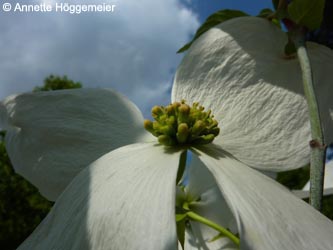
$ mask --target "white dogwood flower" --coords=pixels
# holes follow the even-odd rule
[[[198,102],[211,110],[219,124],[221,131],[212,144],[198,145],[166,146],[158,144],[155,139],[143,129],[143,119],[139,110],[124,97],[110,90],[83,89],[23,94],[7,98],[0,104],[0,120],[3,128],[7,128],[6,143],[9,155],[16,170],[38,187],[42,194],[56,202],[50,213],[19,249],[92,249],[97,250],[178,249],[175,217],[177,172],[181,155],[185,150],[192,150],[196,163],[193,168],[204,168],[202,184],[210,184],[205,177],[209,171],[219,193],[213,202],[225,202],[236,222],[236,228],[240,238],[240,249],[271,250],[291,249],[289,250],[329,250],[333,244],[333,225],[331,221],[273,180],[254,169],[283,171],[303,166],[309,161],[308,143],[310,135],[306,104],[302,92],[301,76],[297,60],[288,60],[283,57],[283,50],[286,40],[285,34],[264,19],[246,17],[228,21],[210,30],[194,43],[178,69],[172,91],[172,101]],[[310,44],[309,50],[318,92],[327,139],[332,140],[332,131],[326,129],[331,125],[332,101],[329,97],[329,75],[333,60],[333,53],[322,46]],[[204,244],[213,249],[217,249],[214,241],[207,243],[212,233],[192,222],[192,231],[186,230],[185,249],[201,249]],[[191,191],[196,186],[200,187],[201,180],[193,178],[194,185],[189,186],[187,192],[193,192],[203,198],[205,192]],[[209,210],[208,214],[218,217],[219,212]],[[228,244],[220,249],[235,249]],[[192,209],[198,209],[197,203]]]

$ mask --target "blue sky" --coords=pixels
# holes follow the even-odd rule
[[[273,8],[271,1],[267,0],[256,0],[252,1],[246,0],[196,0],[186,1],[184,2],[194,11],[199,14],[200,23],[202,22],[211,14],[221,9],[236,9],[241,10],[249,14],[253,15],[257,15],[260,10],[264,8]]]
[[[115,89],[130,98],[143,112],[146,117],[151,107],[158,104],[164,105],[169,102],[174,73],[183,56],[175,52],[189,41],[201,23],[211,14],[218,10],[226,8],[233,9],[240,9],[254,15],[258,13],[260,9],[271,6],[271,1],[225,0],[145,0],[138,1],[130,0],[92,0],[88,3],[100,4],[104,2],[117,5],[114,13],[96,13],[72,15],[68,13],[32,13],[4,12],[0,7],[0,99],[12,94],[29,91],[38,85],[42,85],[43,79],[51,74],[66,75],[71,79],[82,82],[85,87],[98,87]],[[58,0],[15,0],[10,3],[39,4],[44,3],[53,5],[66,1]],[[71,0],[70,4],[83,4],[84,0]]]

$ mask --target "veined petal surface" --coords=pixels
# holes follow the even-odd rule
[[[177,241],[175,215],[175,187],[177,171],[181,152],[174,152],[168,151],[162,146],[147,143],[145,144],[134,144],[117,149],[105,155],[80,172],[76,178],[71,182],[56,202],[50,213],[33,233],[18,249],[23,250],[43,250],[47,249],[60,250],[68,249],[77,250],[177,250]]]
[[[214,141],[241,161],[253,167],[265,170],[281,171],[304,166],[309,160],[309,153],[310,127],[308,119],[307,106],[303,93],[301,72],[297,58],[287,59],[284,55],[284,48],[287,42],[287,36],[272,23],[262,18],[250,17],[241,17],[227,21],[213,28],[204,34],[193,44],[184,58],[177,71],[172,91],[172,101],[178,101],[184,99],[188,102],[198,102],[207,109],[211,109],[216,118],[219,122],[220,134]],[[326,143],[333,142],[333,124],[332,120],[333,106],[331,73],[333,69],[333,51],[324,46],[313,43],[308,43],[308,49],[314,76],[316,92],[324,128]]]
[[[327,218],[309,205],[295,196],[285,188],[270,178],[236,160],[226,152],[216,147],[211,146],[202,148],[197,152],[198,156],[211,172],[215,179],[222,193],[237,221],[241,242],[240,248],[246,250],[279,250],[283,249],[294,250],[324,250],[331,249],[333,245],[333,223]]]
[[[74,90],[64,90],[23,94],[9,97],[0,103],[0,124],[7,130],[6,139],[6,147],[11,160],[16,171],[37,187],[44,196],[51,200],[55,200],[73,178],[85,167],[104,154],[114,149],[131,143],[149,140],[150,136],[143,128],[143,119],[142,115],[135,105],[126,98],[112,90],[102,89],[76,89]]]

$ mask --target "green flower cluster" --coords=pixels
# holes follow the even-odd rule
[[[161,106],[154,106],[152,109],[152,116],[156,121],[145,120],[144,125],[145,129],[157,137],[160,143],[167,146],[182,145],[191,145],[206,144],[212,142],[219,133],[218,123],[211,114],[211,110],[205,112],[203,107],[198,104],[200,103],[193,103],[192,107],[186,104],[184,100],[180,102],[175,102],[165,107]]]

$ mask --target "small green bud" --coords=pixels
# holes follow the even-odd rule
[[[145,119],[147,120],[144,120],[144,128],[151,133],[154,133],[153,122],[149,120]]]
[[[188,137],[189,133],[188,125],[185,123],[181,123],[178,127],[177,134],[176,134],[178,142],[181,143],[181,144],[186,142]]]
[[[175,116],[171,115],[173,116],[169,116],[166,122],[168,125],[172,126],[176,124],[176,120]]]
[[[198,137],[192,142],[195,144],[207,144],[213,141],[215,137],[215,135],[213,134],[209,134],[207,135],[203,135],[199,137]]]
[[[211,129],[218,126],[218,122],[214,119],[215,120],[211,119],[210,122],[210,124],[208,128]]]
[[[157,137],[159,138],[158,139],[159,143],[160,143],[166,146],[171,146],[176,145],[175,139],[174,141],[170,136],[166,135],[161,135]]]
[[[160,125],[159,122],[155,121],[153,123],[153,128],[155,132],[159,130]]]
[[[192,135],[200,135],[201,132],[205,129],[205,125],[203,121],[201,120],[197,120],[194,125],[192,129]]]
[[[219,135],[220,129],[219,127],[215,127],[211,129],[210,131],[214,136],[215,134],[215,137]]]
[[[166,125],[164,126],[160,126],[159,131],[163,134],[170,135],[171,137],[174,133],[175,135],[175,130],[172,126]]]
[[[178,108],[178,124],[183,123],[187,123],[189,122],[189,118],[190,108],[189,106],[185,104],[181,104]]]
[[[152,109],[152,114],[153,118],[157,117],[163,114],[163,111],[160,106],[154,106]]]
[[[175,109],[172,105],[168,105],[166,108],[166,111],[168,115],[175,115]]]
[[[190,107],[186,104],[181,104],[179,108],[178,109],[181,114],[188,115],[190,111]]]
[[[175,109],[175,110],[179,108],[178,107],[182,104],[178,102],[175,102],[170,105]]]

